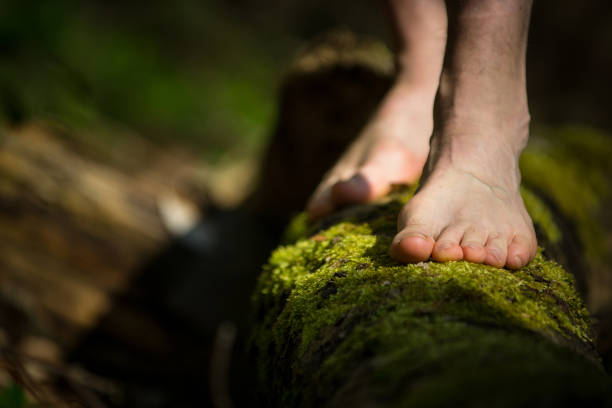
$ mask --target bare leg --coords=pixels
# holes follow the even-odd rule
[[[311,217],[316,218],[332,211],[341,205],[365,202],[388,193],[392,183],[414,183],[420,175],[429,150],[429,139],[433,126],[432,110],[441,70],[446,38],[446,9],[443,0],[389,0],[398,40],[398,74],[395,84],[386,96],[376,113],[358,138],[326,176],[312,197],[307,208]]]
[[[525,80],[525,53],[531,0],[466,0],[448,2],[449,35],[445,60],[434,110],[435,122],[430,151],[424,171],[420,190],[401,212],[398,222],[399,231],[390,249],[391,255],[400,261],[415,262],[430,259],[444,261],[461,259],[501,267],[519,268],[535,257],[537,246],[532,223],[519,193],[520,174],[518,167],[518,158],[528,139],[529,118]]]

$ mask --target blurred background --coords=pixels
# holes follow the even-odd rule
[[[299,211],[313,181],[285,186],[298,192],[290,203],[268,212],[275,204],[257,195],[267,181],[257,175],[270,157],[265,155],[277,124],[282,120],[278,95],[293,59],[307,44],[324,33],[342,28],[393,46],[382,2],[246,0],[107,1],[87,0],[0,0],[0,346],[0,385],[6,388],[0,401],[21,402],[24,388],[31,399],[64,406],[68,400],[83,406],[227,406],[248,404],[249,366],[233,356],[243,345],[247,322],[249,294],[258,269],[278,240],[288,216]],[[534,126],[584,125],[611,134],[612,15],[608,3],[566,1],[534,3],[528,51],[528,89]],[[313,163],[314,180],[325,170]]]

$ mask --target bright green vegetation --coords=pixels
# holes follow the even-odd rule
[[[601,406],[612,403],[612,385],[601,369],[592,342],[589,316],[576,289],[573,276],[541,251],[529,265],[517,271],[459,262],[400,265],[388,256],[388,247],[395,232],[396,214],[413,192],[396,193],[380,203],[349,209],[315,225],[309,225],[304,215],[297,217],[286,232],[287,245],[279,247],[272,255],[261,276],[254,298],[258,322],[252,339],[260,371],[271,405],[286,406],[381,406],[421,407],[446,405],[450,401],[457,406]],[[543,193],[574,221],[590,220],[590,226],[581,228],[580,234],[595,231],[596,223],[592,221],[600,200],[607,192],[598,172],[586,173],[589,181],[582,183],[568,170],[581,171],[579,160],[567,161],[560,180],[556,174],[547,181],[544,164],[555,165],[562,158],[561,149],[548,156],[536,144],[522,162],[525,181]],[[522,195],[540,234],[540,242],[550,246],[561,245],[566,232],[556,222],[557,214],[529,188],[522,188]]]

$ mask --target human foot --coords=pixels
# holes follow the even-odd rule
[[[343,205],[363,203],[386,194],[394,183],[413,183],[419,178],[429,150],[428,142],[433,127],[432,110],[442,65],[447,29],[446,7],[443,0],[389,0],[398,47],[397,62],[399,74],[395,84],[382,102],[378,110],[359,137],[328,173],[313,195],[307,207],[310,217],[314,219],[324,215]]]
[[[432,173],[428,175],[417,195],[405,206],[400,215],[398,223],[400,231],[393,240],[390,252],[393,257],[403,262],[414,262],[425,261],[431,258],[441,262],[463,259],[467,261],[515,269],[524,266],[535,256],[537,247],[534,229],[519,192],[518,178],[511,182],[496,180],[494,174],[498,174],[506,166],[495,162],[492,157],[489,164],[476,163],[466,168],[446,158],[438,161]],[[473,154],[465,152],[467,160],[478,160]]]
[[[521,268],[535,256],[537,245],[533,226],[519,192],[520,176],[517,159],[527,141],[529,120],[525,74],[525,52],[531,0],[504,2],[490,0],[468,0],[447,3],[449,23],[447,50],[434,110],[435,126],[431,148],[419,191],[403,209],[398,220],[399,231],[391,244],[390,255],[403,262],[419,262],[432,258],[437,261],[464,260],[501,267]]]
[[[428,141],[432,131],[433,123],[432,115],[433,91],[421,89],[399,80],[386,97],[370,122],[358,138],[348,149],[333,168],[328,172],[308,203],[307,210],[311,218],[316,219],[344,205],[362,203],[384,195],[390,190],[393,184],[412,184],[418,179],[428,155],[429,145]]]
[[[464,111],[456,106],[457,92],[446,93],[447,86],[443,76],[439,100],[436,109],[440,125],[434,132],[431,142],[431,149],[421,182],[420,188],[413,199],[406,204],[399,216],[398,230],[390,249],[390,254],[399,261],[406,262],[427,261],[430,257],[437,261],[465,260],[500,267],[519,268],[527,264],[536,255],[537,245],[532,222],[526,210],[519,191],[520,183],[518,159],[527,140],[529,116],[524,95],[519,94],[517,103],[499,104],[494,109],[482,107],[470,108]],[[518,106],[514,110],[508,106]]]

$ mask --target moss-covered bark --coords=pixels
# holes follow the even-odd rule
[[[396,213],[410,195],[398,193],[376,205],[354,208],[334,216],[332,220],[311,228],[295,243],[281,247],[274,252],[260,279],[255,298],[259,323],[253,335],[260,375],[266,385],[265,396],[273,406],[404,406],[437,406],[449,404],[476,406],[563,406],[569,401],[598,403],[610,402],[610,382],[599,365],[590,334],[588,315],[576,290],[573,277],[560,266],[540,253],[526,268],[515,271],[462,262],[399,265],[387,255],[388,246],[394,234]],[[549,241],[553,240],[558,232],[542,202],[525,190],[527,205]]]
[[[398,191],[376,204],[349,208],[332,215],[314,225],[308,225],[305,216],[298,216],[287,230],[285,245],[278,248],[265,266],[253,298],[255,314],[252,348],[262,386],[261,395],[267,406],[394,407],[461,406],[494,407],[547,406],[612,406],[612,383],[603,370],[594,343],[590,319],[577,288],[586,289],[589,267],[605,264],[606,250],[601,246],[602,224],[597,216],[610,196],[608,158],[612,152],[607,138],[582,128],[558,131],[537,132],[521,163],[524,179],[523,198],[535,224],[541,248],[535,260],[518,272],[462,262],[400,265],[388,256],[388,247],[396,230],[396,219],[399,209],[412,196],[412,191]]]

